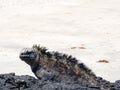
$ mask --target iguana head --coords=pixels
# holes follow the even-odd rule
[[[30,49],[26,48],[28,49],[23,49],[21,53],[20,52],[20,56],[19,56],[21,60],[25,61],[27,64],[31,65],[34,61],[37,56],[37,53],[33,50],[35,49]]]
[[[32,48],[27,48],[22,50],[19,57],[20,57],[20,59],[24,61],[31,66],[35,63],[39,61],[39,57],[45,52],[46,52],[47,49],[46,48],[35,45],[34,44]]]

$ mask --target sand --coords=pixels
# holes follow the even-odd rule
[[[97,76],[100,76],[107,80],[114,81],[120,79],[120,63],[119,59],[120,59],[120,22],[120,0],[0,0],[0,73],[7,73],[14,72],[18,75],[30,75],[35,76],[31,71],[30,67],[19,59],[19,54],[22,49],[26,47],[32,47],[33,44],[39,44],[48,47],[49,50],[59,51],[60,52],[69,54],[74,56],[78,58],[79,62],[84,62],[87,66],[93,70]],[[99,63],[98,60],[106,60],[110,63]]]

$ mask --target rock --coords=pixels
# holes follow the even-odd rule
[[[87,90],[100,90],[99,88],[87,86],[80,85],[76,83],[68,83],[68,84],[61,82],[54,81],[50,80],[52,81],[41,79],[42,80],[36,79],[33,77],[27,75],[23,76],[17,76],[13,73],[9,73],[11,74],[0,74],[0,90],[82,90],[80,89]]]
[[[102,90],[101,87],[97,86],[95,86],[87,85],[87,83],[83,81],[80,82],[85,84],[75,83],[67,83],[55,81],[54,82],[54,78],[53,80],[49,80],[41,79],[40,80],[35,78],[31,76],[26,75],[18,76],[14,74],[16,73],[11,73],[7,74],[0,74],[0,90]],[[110,83],[109,87],[110,88],[105,90],[120,90],[120,80],[119,80],[114,83]],[[103,83],[106,84],[107,86],[107,83]]]

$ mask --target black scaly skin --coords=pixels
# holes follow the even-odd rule
[[[68,55],[57,52],[50,52],[44,47],[42,47],[35,45],[30,49],[31,48],[25,49],[20,53],[20,58],[28,64],[29,64],[31,68],[33,73],[35,74],[37,78],[42,79],[51,80],[55,79],[53,80],[69,83],[78,83],[83,84],[85,82],[92,87],[93,85],[98,86],[100,85],[101,86],[101,90],[109,90],[109,83],[111,83],[107,81],[102,79],[102,78],[97,77],[91,70],[82,63],[78,63],[78,61],[75,57],[69,56]],[[108,86],[105,86],[103,85],[107,83]],[[81,82],[81,81],[85,81],[82,83]]]

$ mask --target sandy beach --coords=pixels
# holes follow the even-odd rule
[[[51,51],[57,51],[71,55],[77,58],[80,62],[84,62],[96,75],[101,77],[112,82],[116,80],[120,80],[120,29],[120,0],[9,0],[0,0],[0,73],[7,73],[14,72],[18,75],[30,75],[35,76],[31,71],[30,67],[19,59],[19,54],[22,49],[28,47],[32,47],[33,44],[39,44],[46,47]],[[98,60],[107,60],[109,63],[99,63]]]

